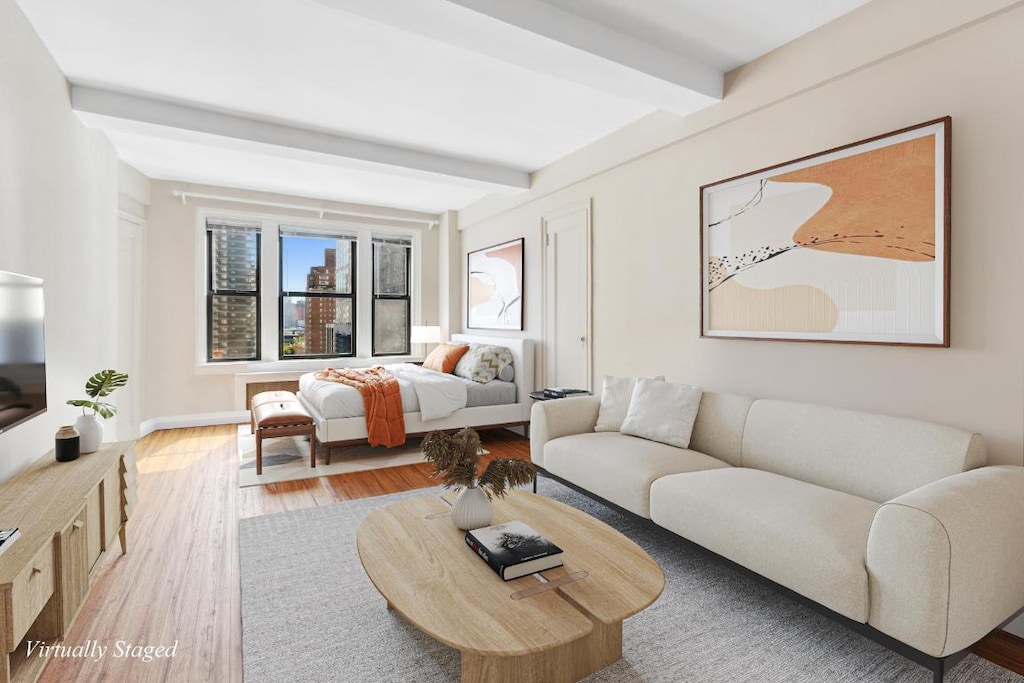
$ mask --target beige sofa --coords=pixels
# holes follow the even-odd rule
[[[688,450],[613,432],[594,432],[601,400],[591,397],[539,402],[532,407],[531,457],[541,469],[596,496],[643,517],[845,617],[887,635],[925,655],[940,681],[946,657],[962,652],[1024,607],[1024,467],[986,465],[985,447],[980,434],[926,422],[821,406],[704,392]]]

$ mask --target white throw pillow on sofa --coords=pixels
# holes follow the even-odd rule
[[[601,396],[601,402],[598,419],[594,429],[597,432],[611,432],[620,431],[621,426],[628,412],[637,378],[630,377],[622,378],[611,376],[605,376]],[[664,381],[664,376],[656,376],[653,380]]]
[[[670,383],[640,378],[635,385],[627,414],[620,429],[621,433],[635,436],[681,448],[687,448],[701,400],[702,388],[695,386]]]

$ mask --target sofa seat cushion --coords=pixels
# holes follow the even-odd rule
[[[879,505],[872,501],[763,471],[746,468],[731,468],[666,476],[654,482],[651,488],[651,518],[659,525],[858,622],[866,623],[869,615],[868,577],[865,565],[868,532]]]
[[[558,438],[544,445],[544,469],[644,518],[650,518],[649,498],[651,482],[666,475],[715,468],[729,467],[726,463],[701,453],[614,432],[580,434]]]

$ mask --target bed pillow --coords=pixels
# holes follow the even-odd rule
[[[610,432],[619,431],[629,409],[636,379],[631,377],[623,378],[611,376],[605,376],[602,391],[598,419],[594,429],[597,432]],[[660,381],[664,380],[664,376],[658,376],[653,379]]]
[[[422,367],[451,375],[462,356],[468,351],[469,346],[465,344],[458,344],[442,343],[435,348],[425,359]]]
[[[499,371],[497,377],[500,380],[506,382],[513,382],[515,377],[514,365],[510,363],[502,367]]]
[[[469,349],[458,362],[454,371],[455,375],[478,382],[485,383],[496,378],[503,367],[511,364],[513,360],[511,352],[507,347],[479,344],[470,344]]]
[[[629,409],[620,429],[622,433],[682,448],[688,448],[692,431],[702,395],[702,388],[695,386],[669,383],[641,378],[636,382],[631,399]]]

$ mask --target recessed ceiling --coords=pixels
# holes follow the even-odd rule
[[[783,0],[767,11],[760,2],[677,0],[648,0],[644,3],[606,0],[519,0],[511,4],[489,0],[177,0],[173,2],[18,0],[69,81],[85,90],[137,97],[107,109],[83,107],[85,121],[105,129],[123,159],[150,177],[435,211],[457,209],[493,191],[522,191],[531,173],[661,107],[682,114],[715,103],[723,69],[738,65],[854,8],[866,0]],[[309,131],[321,136],[311,143],[291,143]],[[240,131],[234,144],[223,144],[235,123]],[[189,133],[177,139],[167,131],[177,126]],[[183,119],[175,105],[188,106]]]

